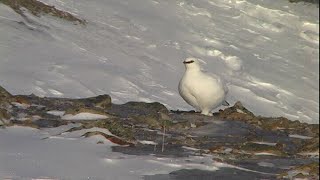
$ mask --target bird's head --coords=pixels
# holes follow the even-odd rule
[[[188,58],[183,61],[183,62],[185,66],[186,70],[196,70],[196,71],[201,69],[200,66],[198,59],[191,57],[192,58]]]

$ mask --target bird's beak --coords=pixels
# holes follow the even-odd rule
[[[185,61],[182,63],[186,64],[189,64],[195,62],[192,60],[190,61]]]

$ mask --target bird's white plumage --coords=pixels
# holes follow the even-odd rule
[[[184,74],[179,83],[179,92],[182,98],[189,104],[198,110],[200,110],[202,114],[212,116],[211,111],[222,104],[225,100],[225,97],[227,93],[227,88],[219,77],[215,75],[209,75],[201,71],[199,61],[195,58],[187,58],[184,62],[186,70]]]

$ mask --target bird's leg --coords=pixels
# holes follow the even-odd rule
[[[208,116],[213,116],[213,115],[210,111],[206,110],[202,110],[201,113],[202,114]]]

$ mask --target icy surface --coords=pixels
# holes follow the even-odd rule
[[[78,25],[48,16],[36,17],[26,13],[28,21],[0,3],[0,84],[14,94],[28,94],[33,93],[40,96],[69,97],[86,97],[101,94],[110,94],[114,103],[123,103],[129,101],[158,101],[170,108],[188,110],[193,109],[186,104],[177,92],[177,85],[184,70],[182,62],[185,58],[191,56],[200,58],[204,69],[221,76],[228,82],[229,94],[227,98],[231,104],[239,100],[255,114],[267,116],[284,116],[290,119],[311,123],[319,123],[319,8],[315,5],[300,3],[290,3],[286,1],[240,0],[154,0],[150,1],[142,0],[91,0],[40,0],[63,10],[68,11],[88,21],[86,26]]]

